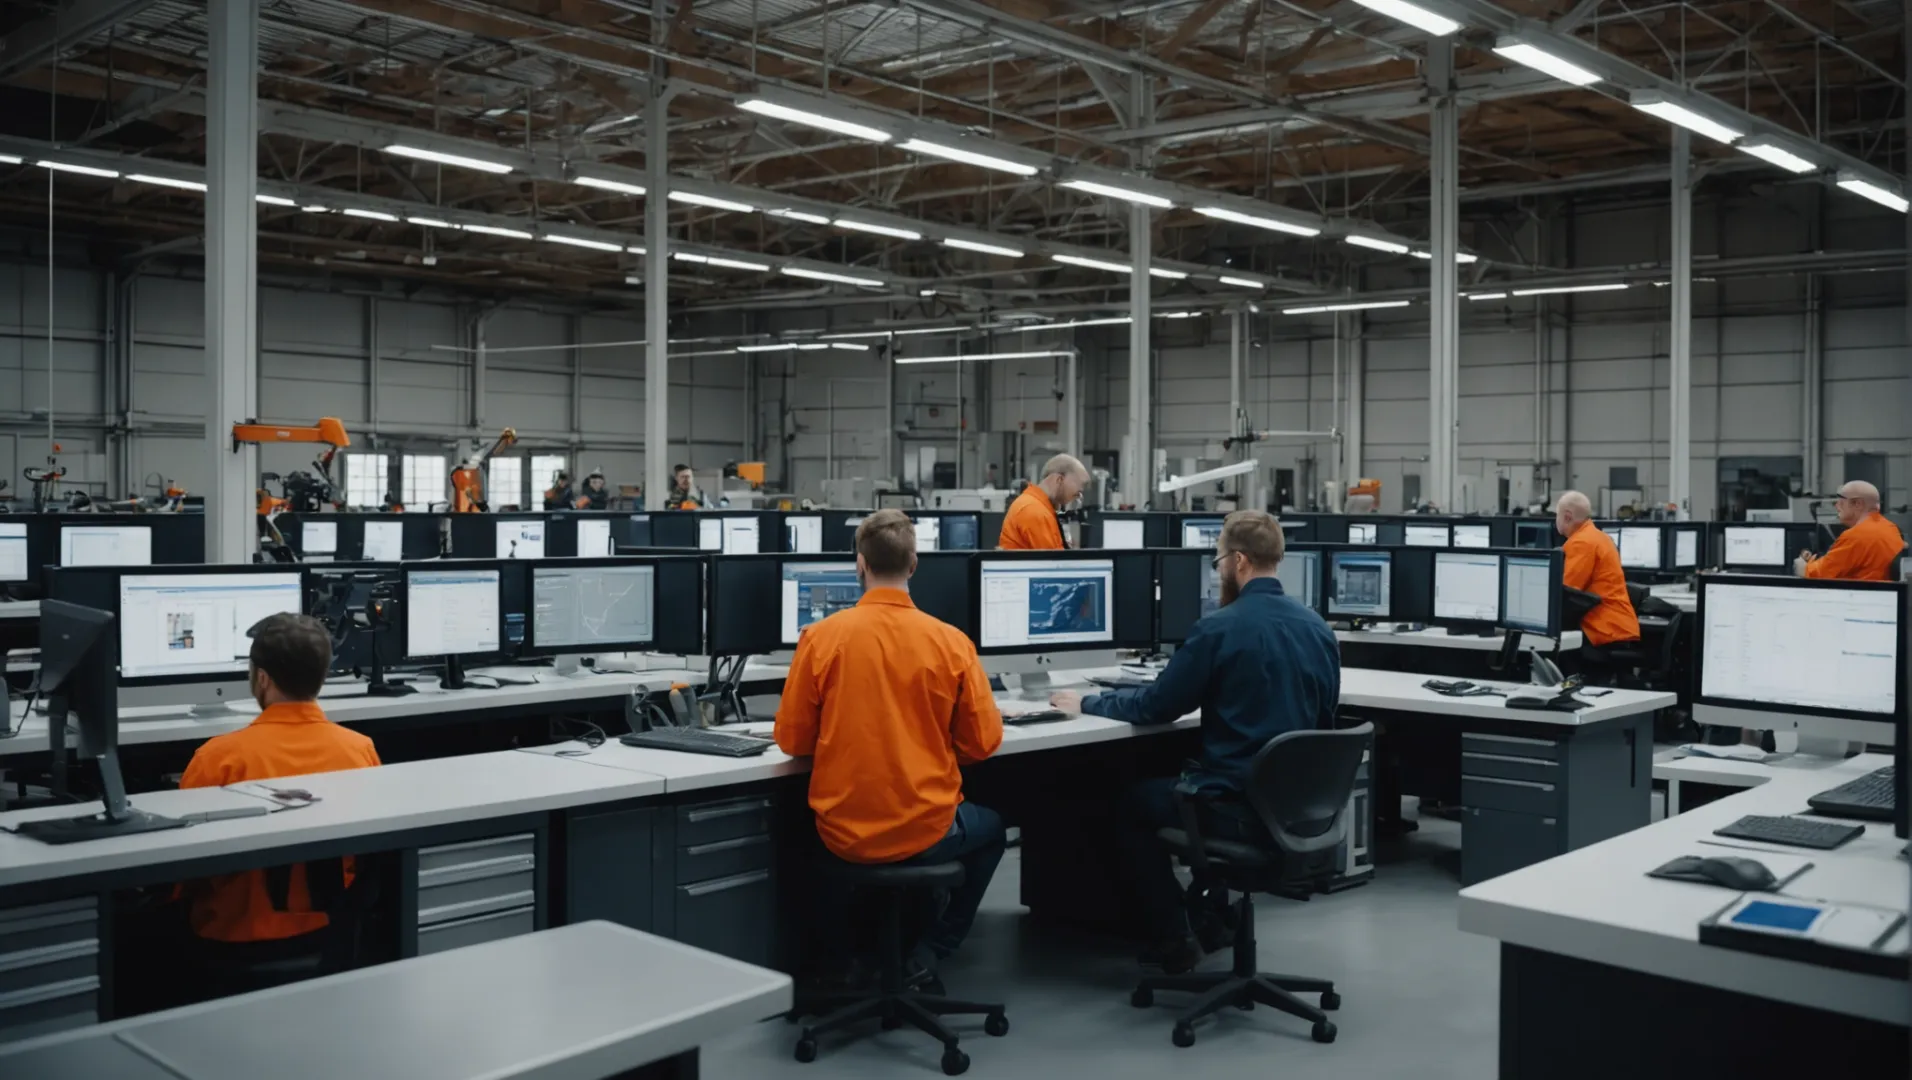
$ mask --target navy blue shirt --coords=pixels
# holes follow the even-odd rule
[[[1199,770],[1183,775],[1195,787],[1241,791],[1251,759],[1271,738],[1291,730],[1332,729],[1339,691],[1340,665],[1338,643],[1323,618],[1285,595],[1278,580],[1262,577],[1247,582],[1235,601],[1197,622],[1162,673],[1150,686],[1110,691],[1085,698],[1083,712],[1138,724],[1168,724],[1199,707],[1202,731]]]

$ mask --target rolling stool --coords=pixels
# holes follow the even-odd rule
[[[944,1044],[941,1066],[946,1075],[962,1075],[969,1066],[969,1056],[959,1048],[959,1039],[938,1018],[949,1015],[986,1015],[984,1031],[991,1036],[1005,1036],[1009,1028],[1003,1005],[976,1003],[908,990],[904,983],[905,945],[902,938],[903,904],[912,890],[952,888],[964,882],[964,867],[956,862],[928,865],[854,864],[831,859],[819,872],[841,874],[857,886],[880,892],[883,908],[880,945],[881,967],[879,988],[872,992],[821,995],[798,1006],[791,1017],[812,1016],[819,1019],[803,1028],[794,1050],[795,1060],[808,1064],[818,1056],[817,1036],[876,1018],[886,1031],[910,1023]]]

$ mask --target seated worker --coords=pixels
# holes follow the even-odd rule
[[[587,476],[584,487],[573,504],[578,509],[603,510],[608,508],[609,493],[604,474],[600,469],[595,469]]]
[[[1626,588],[1625,576],[1616,545],[1606,533],[1593,524],[1590,500],[1582,493],[1570,490],[1561,495],[1556,504],[1556,529],[1564,538],[1563,586],[1597,594],[1601,601],[1583,617],[1580,626],[1585,641],[1580,653],[1581,666],[1594,670],[1610,667],[1604,652],[1606,646],[1637,642],[1640,638],[1640,626]]]
[[[332,660],[329,632],[319,620],[305,615],[275,614],[251,628],[249,683],[262,712],[248,727],[212,738],[197,750],[181,779],[180,788],[208,787],[380,765],[372,739],[331,722],[316,701]],[[328,916],[313,911],[303,865],[293,867],[284,910],[275,907],[269,894],[266,870],[253,870],[216,877],[187,885],[190,929],[201,939],[232,943],[276,941],[310,933],[328,926]],[[352,871],[348,859],[347,885]]]
[[[674,485],[665,502],[665,510],[696,510],[710,505],[703,492],[695,486],[693,471],[689,465],[679,464],[673,467]]]
[[[568,471],[560,470],[554,473],[551,486],[545,491],[543,498],[543,507],[546,511],[571,509],[575,497],[571,479]]]
[[[807,794],[821,841],[836,858],[859,864],[962,862],[967,876],[911,955],[913,979],[932,977],[938,960],[951,955],[966,937],[1005,847],[1005,826],[997,813],[963,799],[960,766],[987,759],[1002,744],[1003,723],[975,647],[962,632],[916,609],[906,589],[917,564],[914,525],[902,511],[885,508],[865,518],[855,533],[857,576],[864,591],[857,605],[809,625],[800,636],[776,713],[775,740],[787,754],[814,758]],[[822,873],[822,912],[845,913],[848,897],[832,876]],[[849,928],[845,925],[824,927],[823,941],[840,946]]]
[[[1268,741],[1287,731],[1332,728],[1338,700],[1341,661],[1336,638],[1321,617],[1286,595],[1275,574],[1286,550],[1283,531],[1275,518],[1260,510],[1240,510],[1225,517],[1214,560],[1222,606],[1197,623],[1160,676],[1149,686],[1083,695],[1069,690],[1052,694],[1052,705],[1064,711],[1098,715],[1135,724],[1168,724],[1199,708],[1201,720],[1201,755],[1176,778],[1154,778],[1137,783],[1124,794],[1121,809],[1124,876],[1141,905],[1153,942],[1141,960],[1175,974],[1189,970],[1224,941],[1212,922],[1195,937],[1168,847],[1157,838],[1158,829],[1180,825],[1176,789],[1240,795],[1252,759]],[[1245,802],[1226,799],[1204,805],[1203,829],[1213,838],[1265,842],[1265,830]]]
[[[1089,482],[1088,470],[1075,458],[1062,453],[1045,462],[1040,479],[1022,490],[1007,511],[1000,531],[999,548],[1006,550],[1061,550],[1066,548],[1057,512],[1077,500]]]
[[[1851,481],[1842,486],[1836,504],[1839,520],[1846,527],[1825,555],[1816,558],[1802,551],[1794,562],[1795,572],[1803,577],[1821,579],[1891,581],[1891,564],[1905,548],[1905,540],[1898,527],[1881,513],[1881,499],[1876,486],[1863,481]]]

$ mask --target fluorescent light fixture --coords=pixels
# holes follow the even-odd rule
[[[689,192],[675,190],[668,193],[668,200],[677,202],[723,210],[738,212],[753,212],[755,207],[735,201]]]
[[[1172,280],[1180,280],[1185,279],[1190,275],[1186,272],[1165,268],[1151,267],[1148,272],[1152,276]]]
[[[836,227],[906,240],[922,240],[921,233],[906,229],[849,219],[839,219],[833,222]]]
[[[1394,254],[1410,254],[1410,249],[1407,245],[1392,241],[1373,238],[1358,234],[1351,234],[1342,238],[1344,242],[1353,245]]]
[[[1471,264],[1479,261],[1479,256],[1475,254],[1466,252],[1457,252],[1455,256],[1455,261],[1459,264]]]
[[[1703,115],[1695,110],[1656,91],[1636,91],[1630,97],[1629,102],[1633,108],[1670,123],[1686,128],[1723,144],[1729,144],[1742,137],[1744,133]]]
[[[424,217],[406,217],[407,223],[429,228],[436,228],[457,230],[459,226],[440,219]]]
[[[4,164],[17,165],[22,164],[22,158],[16,155],[0,154],[0,164]]]
[[[40,160],[35,163],[40,167],[55,171],[104,178],[117,178],[120,174],[114,170],[82,165],[65,163],[49,160]]]
[[[785,208],[767,210],[771,216],[813,224],[826,225],[832,224],[829,217],[808,212]]]
[[[1586,87],[1602,80],[1598,74],[1515,38],[1506,37],[1501,39],[1493,50],[1496,54],[1575,86]]]
[[[1221,207],[1208,207],[1196,206],[1194,211],[1210,218],[1306,237],[1318,236],[1321,230],[1313,227],[1291,223],[1280,219],[1245,213]]]
[[[511,165],[402,144],[394,144],[384,147],[385,152],[429,162],[467,168],[493,174],[504,174],[512,171]]]
[[[1373,301],[1324,304],[1282,309],[1283,315],[1295,315],[1396,308],[1408,307],[1410,303],[1407,299],[1393,301]]]
[[[1182,311],[1166,312],[1159,315],[1158,317],[1164,319],[1178,320],[1198,317],[1202,313],[1197,311],[1187,310]]]
[[[1906,213],[1908,209],[1908,200],[1897,192],[1856,172],[1850,171],[1843,171],[1838,174],[1837,186],[1901,213]]]
[[[1510,290],[1512,296],[1518,297],[1574,293],[1617,291],[1628,289],[1628,283],[1605,283],[1607,284],[1543,287],[1523,289],[1517,288]]]
[[[1504,291],[1497,291],[1493,292],[1486,292],[1463,294],[1471,301],[1494,300],[1507,298],[1509,294]]]
[[[468,224],[463,227],[464,231],[486,235],[525,240],[536,239],[531,232],[512,228],[481,224]]]
[[[785,350],[793,347],[793,343],[775,343],[744,345],[738,346],[736,351],[745,353],[774,351]]]
[[[887,330],[871,330],[869,331],[841,332],[821,335],[822,339],[828,340],[866,338],[888,338],[893,331]]]
[[[983,354],[952,355],[906,358],[897,358],[893,361],[897,364],[919,364],[1019,359],[1050,358],[1069,355],[1069,352],[1053,350],[1010,352]]]
[[[554,243],[600,251],[617,252],[622,251],[622,245],[617,243],[556,234],[545,234],[541,239]]]
[[[921,288],[918,293],[919,297],[933,297],[937,295],[937,290],[930,288]]]
[[[791,347],[798,351],[817,351],[826,350],[832,348],[830,344],[819,342],[806,342],[792,345]]]
[[[1362,6],[1415,27],[1435,37],[1447,36],[1460,29],[1460,24],[1451,19],[1402,0],[1355,0]]]
[[[184,190],[202,192],[207,191],[207,185],[201,182],[144,174],[130,174],[125,178],[131,181]]]
[[[1172,208],[1173,204],[1171,200],[1152,194],[1086,180],[1066,180],[1060,186],[1106,197],[1163,209]]]
[[[974,165],[983,168],[1006,172],[1021,176],[1033,176],[1039,171],[1037,167],[973,151],[912,138],[897,145],[899,149]]]
[[[878,279],[865,278],[795,266],[786,266],[781,268],[781,274],[805,279],[877,288],[888,288],[888,283]]]
[[[1423,260],[1431,261],[1433,257],[1431,252],[1424,251],[1416,249],[1409,252],[1412,257]]]
[[[1789,150],[1777,140],[1767,136],[1760,136],[1740,141],[1734,145],[1736,149],[1782,169],[1797,174],[1804,174],[1817,171],[1818,167],[1815,163]]]
[[[1133,320],[1128,316],[1118,316],[1050,323],[1043,323],[1014,327],[1015,331],[1024,332],[1111,325],[1129,325]]]
[[[1126,274],[1132,273],[1132,269],[1129,265],[1120,263],[1064,254],[1056,254],[1051,256],[1052,260],[1059,263],[1089,268],[1105,270],[1110,272]]]
[[[315,214],[326,214],[332,212],[330,208],[320,205],[311,205],[301,206],[299,209],[303,212]]]
[[[274,195],[264,194],[255,194],[255,201],[261,204],[284,207],[293,207],[298,205],[295,200]]]
[[[997,255],[1013,258],[1022,258],[1026,252],[1010,247],[955,238],[946,238],[941,242],[944,246],[957,249]]]
[[[742,110],[873,142],[888,142],[891,138],[890,133],[873,127],[782,104],[762,98],[748,98],[737,101],[737,107]]]
[[[869,351],[870,347],[866,345],[848,342],[835,342],[829,347],[839,350],[865,352]]]
[[[955,326],[939,326],[937,327],[916,327],[900,329],[892,331],[896,336],[908,336],[961,333],[968,328]]]
[[[1223,284],[1245,288],[1262,289],[1266,287],[1265,283],[1250,279],[1224,275],[1217,279]]]
[[[770,270],[770,265],[734,259],[719,257],[708,257],[703,261],[710,266],[742,270],[766,272]]]
[[[646,249],[641,246],[632,246],[626,248],[626,251],[631,254],[640,255],[640,256],[646,254]]]
[[[400,220],[398,216],[384,212],[357,208],[346,208],[341,211],[344,215],[352,217],[385,222],[396,222]]]
[[[574,182],[579,185],[631,196],[643,196],[646,190],[643,186],[610,179],[581,175],[575,178]]]

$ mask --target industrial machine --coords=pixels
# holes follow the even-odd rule
[[[285,426],[261,424],[255,421],[234,424],[232,432],[233,449],[237,451],[242,444],[289,443],[321,443],[328,447],[313,462],[315,473],[296,471],[282,478],[276,474],[263,474],[258,492],[259,514],[266,515],[285,510],[316,513],[326,502],[342,509],[332,471],[333,464],[340,450],[351,445],[342,421],[326,416],[311,426]],[[282,496],[273,497],[264,485],[272,480],[282,484]]]
[[[492,456],[516,443],[515,429],[506,428],[492,445],[465,458],[457,468],[452,471],[450,478],[452,493],[450,510],[454,513],[489,512],[485,491],[488,474],[487,464]]]

